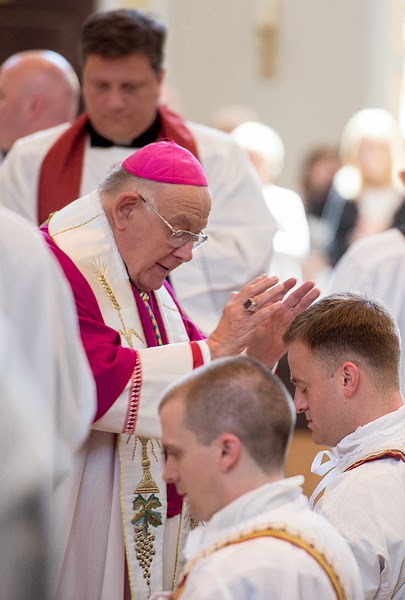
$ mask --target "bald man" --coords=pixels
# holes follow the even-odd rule
[[[29,134],[67,122],[71,122],[77,114],[80,94],[80,86],[78,78],[70,63],[61,55],[49,50],[30,50],[13,54],[0,66],[0,153],[6,154],[16,140]]]

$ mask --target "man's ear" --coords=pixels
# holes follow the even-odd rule
[[[26,108],[30,119],[34,121],[42,116],[44,112],[45,108],[45,100],[42,94],[36,93],[32,93],[28,98],[27,96],[27,101]]]
[[[111,206],[111,214],[115,228],[121,231],[125,230],[130,222],[134,211],[141,201],[139,196],[137,193],[129,191],[125,191],[118,196],[113,202]]]
[[[218,446],[220,454],[220,469],[222,473],[227,473],[236,465],[239,460],[241,453],[241,443],[238,437],[233,434],[226,433],[221,435],[218,439]]]
[[[359,367],[355,363],[347,361],[342,364],[340,368],[341,372],[341,378],[343,389],[344,395],[348,398],[352,397],[356,391],[358,387],[360,378],[360,374]]]

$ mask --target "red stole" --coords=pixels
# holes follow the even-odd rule
[[[405,452],[399,450],[393,449],[389,449],[369,455],[358,461],[353,464],[343,472],[347,472],[356,468],[366,463],[387,458],[393,458],[401,460],[405,463]]]
[[[50,213],[57,211],[76,199],[80,196],[80,187],[81,183],[83,158],[87,133],[88,116],[83,112],[75,121],[56,141],[51,147],[42,162],[39,178],[38,193],[38,224],[42,223],[48,218]],[[160,139],[170,139],[192,152],[197,159],[199,159],[197,147],[194,139],[181,116],[161,104],[158,108],[161,124]]]

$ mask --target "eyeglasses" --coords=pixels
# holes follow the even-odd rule
[[[178,248],[190,242],[193,242],[192,248],[193,250],[197,248],[201,245],[208,240],[208,236],[202,232],[196,234],[192,232],[184,230],[178,230],[174,229],[172,225],[154,208],[152,204],[139,194],[138,194],[141,199],[163,222],[171,231],[172,233],[167,242],[170,247],[174,248]]]

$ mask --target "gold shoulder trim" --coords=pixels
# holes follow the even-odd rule
[[[395,449],[387,449],[382,451],[371,454],[366,456],[349,466],[344,472],[347,472],[356,468],[366,463],[371,462],[382,459],[389,458],[393,458],[401,460],[405,463],[405,452],[401,450]]]
[[[211,554],[225,547],[262,537],[271,537],[286,541],[297,547],[301,548],[314,558],[327,575],[338,600],[347,600],[347,596],[342,583],[334,568],[326,556],[311,543],[295,533],[292,533],[283,528],[278,528],[268,527],[261,529],[254,529],[245,533],[234,534],[204,549],[193,559],[186,564],[180,579],[180,583],[174,594],[174,599],[176,600],[181,597],[185,587],[187,578],[194,566],[201,560]]]

